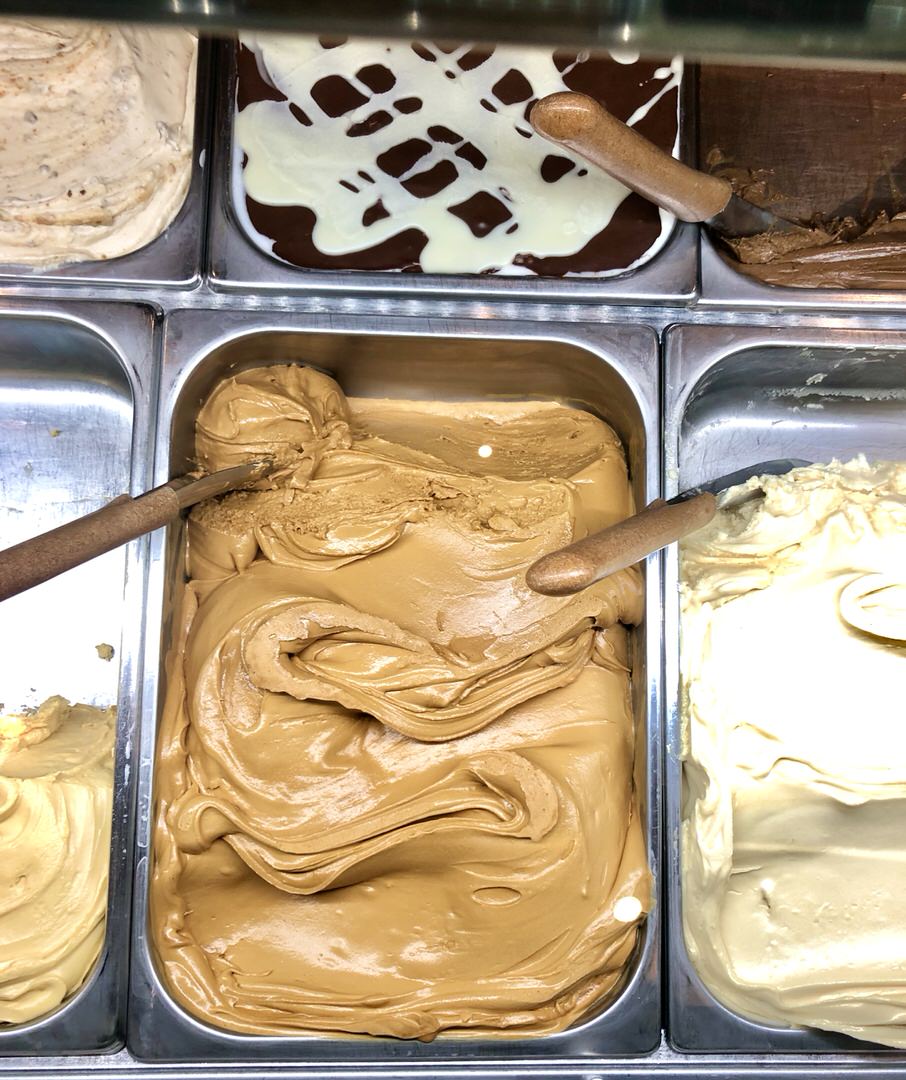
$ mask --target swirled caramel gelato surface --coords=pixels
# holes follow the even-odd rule
[[[590,414],[548,402],[464,403],[347,399],[333,379],[307,368],[286,366],[250,370],[218,384],[197,417],[197,455],[204,468],[220,468],[266,452],[277,459],[277,471],[257,488],[198,506],[191,515],[182,627],[169,649],[167,694],[157,757],[155,858],[151,886],[151,932],[169,991],[192,1013],[218,1026],[249,1033],[327,1032],[429,1039],[438,1034],[539,1034],[564,1029],[615,994],[633,957],[640,924],[653,899],[634,781],[635,733],[631,707],[629,632],[643,615],[640,574],[628,569],[574,598],[547,598],[528,591],[523,572],[541,553],[633,512],[623,453],[615,432]]]
[[[106,260],[135,251],[160,235],[182,206],[191,178],[197,41],[194,34],[181,30],[17,18],[0,22],[0,262],[46,268],[86,260]]]
[[[115,710],[73,704],[58,696],[50,698],[35,711],[0,716],[0,1025],[26,1022],[52,1010],[79,988],[93,969],[104,942],[111,829]]]
[[[682,668],[686,801],[682,826],[683,910],[686,945],[697,971],[716,997],[735,1012],[764,1023],[823,1028],[891,1046],[906,1047],[906,849],[903,828],[906,805],[906,729],[899,716],[906,683],[906,464],[870,464],[862,459],[797,469],[783,477],[761,477],[729,493],[730,502],[707,528],[684,542],[682,558]],[[758,487],[765,491],[764,500],[737,501]]]

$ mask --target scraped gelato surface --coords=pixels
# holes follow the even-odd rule
[[[851,218],[837,219],[788,232],[771,232],[724,241],[744,267],[747,275],[769,284],[808,288],[882,289],[897,290],[906,289],[906,213],[899,213],[891,218],[883,211],[866,226]]]
[[[51,1011],[77,990],[92,971],[103,946],[105,930],[113,784],[114,710],[70,703],[58,696],[50,698],[34,711],[0,716],[0,1025],[24,1023]]]
[[[816,1027],[895,1047],[906,1047],[906,850],[902,829],[906,807],[906,729],[898,718],[906,677],[906,465],[856,459],[753,480],[729,493],[730,503],[707,528],[684,542],[682,553],[682,676],[686,797],[682,825],[682,899],[686,947],[701,978],[716,997],[735,1012],[764,1023]],[[766,498],[739,503],[737,498],[760,487]]]
[[[239,52],[233,202],[250,235],[265,251],[298,266],[314,269],[399,270],[462,274],[490,273],[553,276],[621,273],[651,259],[669,237],[675,219],[604,174],[535,135],[527,119],[531,106],[540,96],[568,89],[589,93],[663,150],[677,152],[680,59],[662,63],[614,54],[571,53],[527,47],[486,47],[242,33]]]
[[[277,459],[277,471],[255,489],[201,504],[191,514],[182,626],[169,648],[167,693],[158,746],[150,930],[169,990],[192,1014],[240,1032],[364,1034],[429,1039],[438,1034],[533,1035],[564,1029],[615,995],[631,963],[652,892],[633,774],[636,735],[630,698],[630,629],[643,615],[638,570],[623,571],[574,598],[550,598],[529,592],[523,572],[541,553],[633,512],[622,447],[612,429],[589,413],[548,402],[445,402],[348,399],[330,377],[296,365],[253,369],[219,383],[197,417],[197,455],[206,469],[267,451]]]
[[[17,18],[0,22],[0,262],[46,268],[87,260],[106,260],[135,251],[159,236],[179,211],[188,190],[192,166],[197,41],[194,34],[181,30]]]
[[[737,194],[805,227],[792,234],[773,232],[726,242],[739,271],[767,284],[790,287],[901,290],[906,288],[906,114],[903,109],[906,81],[903,73],[702,65],[699,84],[699,156],[702,167],[731,181]]]

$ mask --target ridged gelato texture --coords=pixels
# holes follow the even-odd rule
[[[150,927],[170,992],[192,1013],[223,1028],[255,1033],[321,1032],[431,1038],[437,1034],[537,1034],[564,1029],[615,993],[634,954],[639,926],[653,899],[634,781],[635,733],[630,697],[629,628],[643,615],[640,575],[628,569],[574,598],[546,598],[528,591],[523,571],[541,553],[633,512],[623,452],[615,433],[591,414],[552,403],[471,403],[346,399],[336,382],[308,368],[272,367],[252,370],[220,383],[198,415],[196,450],[206,469],[270,451],[280,466],[259,488],[200,505],[191,513],[183,625],[169,649],[167,697],[159,739]]]
[[[110,259],[138,250],[163,232],[183,204],[191,178],[195,95],[197,39],[187,31],[19,18],[0,21],[0,262],[46,268],[77,261]]]
[[[890,1046],[906,1047],[906,848],[902,834],[906,804],[906,731],[898,709],[906,684],[906,464],[868,464],[861,458],[759,479],[729,493],[729,504],[707,528],[684,542],[682,556],[682,670],[686,798],[682,829],[682,898],[687,949],[706,986],[730,1009],[764,1023],[824,1028]],[[740,503],[737,497],[761,487],[766,497]]]
[[[103,946],[105,930],[113,784],[114,710],[69,704],[63,697],[52,697],[35,712],[0,716],[0,1025],[28,1022],[55,1008],[80,987],[93,968]]]

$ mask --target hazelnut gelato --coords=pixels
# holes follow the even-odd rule
[[[161,234],[181,207],[188,189],[192,166],[197,41],[194,35],[181,29],[164,29],[18,18],[0,22],[0,263],[47,268],[70,262],[111,259],[137,250]]]
[[[111,828],[115,710],[70,704],[62,697],[51,697],[35,711],[0,716],[0,1025],[27,1022],[52,1010],[78,989],[92,970],[104,943]]]
[[[590,414],[548,402],[457,403],[347,399],[332,378],[293,366],[253,369],[218,384],[197,418],[197,452],[205,469],[268,452],[277,457],[278,471],[255,489],[201,505],[191,514],[182,628],[168,655],[168,692],[159,737],[150,929],[169,990],[192,1014],[240,1032],[365,1034],[427,1039],[439,1034],[526,1035],[562,1030],[606,1001],[620,986],[653,896],[633,778],[635,732],[630,699],[629,629],[642,615],[641,576],[630,568],[572,599],[543,597],[526,588],[523,571],[542,553],[633,512],[623,451],[612,429]]]
[[[817,1027],[896,1047],[906,1047],[906,846],[902,835],[906,801],[906,729],[898,716],[906,681],[906,464],[868,464],[862,459],[801,468],[783,476],[758,478],[730,492],[728,505],[707,528],[684,541],[682,552],[682,692],[686,798],[682,823],[683,913],[687,950],[703,982],[722,1003],[743,1016],[768,1024]],[[759,488],[766,496],[732,507],[736,496]]]

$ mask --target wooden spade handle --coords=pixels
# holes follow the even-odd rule
[[[612,115],[591,97],[575,92],[559,92],[539,99],[531,110],[530,121],[536,132],[545,138],[578,154],[647,199],[684,221],[699,222],[708,220],[725,208],[732,194],[732,188],[728,182],[690,168],[656,146]]]
[[[0,552],[0,601],[26,590],[154,529],[161,527],[179,515],[180,509],[179,497],[173,488],[165,486],[134,499],[124,494],[96,511]]]
[[[543,557],[530,566],[526,574],[526,582],[533,591],[548,595],[567,595],[578,592],[604,577],[634,564],[654,552],[678,540],[708,523],[716,514],[716,497],[706,491],[679,503],[670,504],[659,500],[634,516]]]

